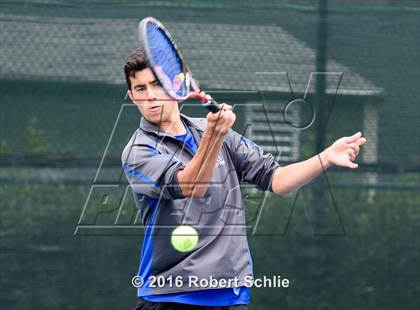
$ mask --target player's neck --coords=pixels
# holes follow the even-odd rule
[[[160,124],[160,129],[164,131],[169,134],[174,135],[172,136],[182,135],[186,133],[186,129],[183,123],[178,114],[178,117],[175,117],[168,122],[164,122]]]

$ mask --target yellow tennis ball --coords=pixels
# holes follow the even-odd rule
[[[175,250],[182,252],[189,252],[195,249],[198,243],[199,238],[196,229],[191,226],[186,225],[182,225],[175,228],[172,233],[171,238],[171,243]]]

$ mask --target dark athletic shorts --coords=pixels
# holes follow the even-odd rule
[[[168,302],[150,302],[143,299],[139,297],[136,307],[132,310],[247,310],[248,308],[246,304],[227,306],[201,306],[184,304]]]

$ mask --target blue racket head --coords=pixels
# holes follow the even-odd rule
[[[165,91],[174,99],[182,100],[189,92],[190,88],[190,75],[183,61],[183,58],[178,48],[171,35],[159,21],[151,17],[147,17],[140,22],[139,27],[139,41],[145,52],[148,64]]]

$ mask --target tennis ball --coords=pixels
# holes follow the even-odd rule
[[[191,226],[186,225],[182,225],[177,227],[173,230],[171,237],[171,243],[175,250],[179,251],[180,252],[187,252],[191,251],[196,248],[196,247],[198,243],[198,234],[196,230]]]

